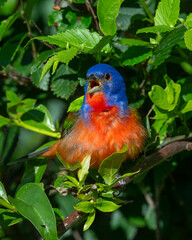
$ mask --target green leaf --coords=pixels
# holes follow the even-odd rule
[[[120,168],[123,161],[124,160],[125,160],[127,150],[128,150],[126,145],[118,152],[114,153],[105,159],[103,161],[100,166],[98,171],[102,177],[108,185],[111,185],[117,174],[119,169]]]
[[[8,113],[12,113],[10,111],[10,108],[16,105],[21,102],[21,99],[13,92],[9,90],[6,91],[6,96],[8,103],[7,105],[8,109]]]
[[[0,182],[0,198],[2,198],[6,201],[8,201],[8,198],[4,187],[1,181]]]
[[[54,212],[56,216],[56,220],[61,221],[63,221],[65,218],[62,211],[61,210],[57,208],[53,208]]]
[[[100,41],[102,37],[96,32],[91,32],[87,29],[73,29],[60,33],[58,33],[58,34],[46,37],[38,37],[34,39],[37,39],[42,40],[48,42],[52,44],[56,44],[58,46],[62,48],[65,48],[68,44],[70,47],[74,47],[84,52],[87,52],[94,48],[99,42]]]
[[[192,26],[192,13],[190,13],[187,17],[185,24],[185,25],[187,28],[191,28]]]
[[[39,183],[41,180],[46,169],[47,165],[47,159],[33,159],[35,160],[26,161],[25,170],[21,181],[21,185],[23,185],[27,183],[32,182]]]
[[[166,37],[163,37],[159,44],[154,51],[154,52],[153,56],[151,60],[153,65],[154,65],[154,68],[156,68],[166,60],[170,55],[173,47],[181,41],[183,37],[184,33],[186,30],[187,29],[183,26],[176,28],[165,36]]]
[[[114,36],[104,36],[97,44],[93,49],[88,52],[91,54],[98,53],[102,51],[103,50],[105,52],[110,52],[111,49],[109,45],[110,41],[112,40]]]
[[[144,47],[139,47],[133,46],[135,47],[129,47],[127,51],[123,54],[123,65],[126,66],[134,66],[134,65],[139,63],[145,60],[151,56],[152,56],[152,50]]]
[[[191,52],[192,50],[192,29],[191,29],[187,31],[186,31],[184,35],[184,38],[186,46]]]
[[[80,97],[71,102],[67,111],[68,112],[75,112],[79,110],[80,110],[81,107],[83,103],[84,97],[84,95]]]
[[[130,46],[128,47],[135,46],[151,46],[151,43],[144,41],[136,39],[135,39],[122,38],[117,41],[120,43],[126,45]]]
[[[83,202],[77,203],[74,207],[76,210],[81,211],[85,213],[90,213],[94,211],[94,209],[95,203],[93,202],[85,201]]]
[[[85,180],[87,175],[88,175],[89,171],[91,156],[91,154],[89,154],[82,160],[84,161],[82,161],[80,166],[81,166],[79,170],[78,171],[78,176],[81,187],[82,186]]]
[[[136,34],[143,33],[162,33],[171,31],[175,28],[169,26],[163,25],[157,25],[159,26],[154,26],[150,27],[142,28],[137,31]]]
[[[74,171],[78,169],[80,166],[80,162],[78,162],[75,164],[70,164],[64,161],[66,160],[62,159],[62,158],[56,150],[56,155],[57,157],[60,161],[64,167],[66,169],[70,171]],[[76,184],[75,187],[77,187]]]
[[[102,199],[101,203],[99,203],[95,206],[99,211],[104,212],[112,212],[116,210],[121,206],[119,205],[118,205],[110,201],[104,200]]]
[[[55,132],[55,127],[54,125],[51,117],[50,114],[47,109],[44,105],[39,105],[38,107],[31,109],[23,114],[21,117],[21,121],[26,125],[37,128],[43,129],[47,131],[50,131]]]
[[[38,70],[32,73],[31,78],[32,76],[31,80],[34,85],[38,88],[43,90],[46,91],[49,89],[50,75],[50,74],[48,71],[41,80],[40,82],[40,80],[41,74],[43,70],[43,66],[40,66],[40,68],[38,68]]]
[[[161,0],[158,5],[154,19],[155,25],[156,26],[161,25],[165,25],[173,27],[176,23],[178,19],[179,15],[180,7],[180,0]]]
[[[180,113],[184,114],[185,113],[191,111],[192,111],[192,100],[189,100],[183,107],[182,105],[182,110],[181,108]]]
[[[4,230],[7,227],[9,227],[22,221],[23,221],[23,220],[20,214],[17,213],[7,209],[0,209],[0,225]]]
[[[41,81],[45,75],[52,66],[55,60],[56,62],[57,58],[55,54],[54,56],[51,56],[46,63],[43,68],[43,70],[41,75],[40,80]]]
[[[7,31],[16,20],[19,16],[20,15],[19,11],[16,11],[16,12],[5,20],[1,22],[0,27],[0,42],[4,36],[5,35]]]
[[[0,128],[4,126],[5,125],[9,124],[11,121],[11,120],[0,115]]]
[[[152,118],[152,119],[163,120],[165,121],[166,120],[169,118],[169,112],[167,112],[167,111],[157,107],[156,105],[153,109],[156,115],[153,117]]]
[[[39,184],[33,183],[28,183],[20,188],[17,193],[15,198],[10,198],[11,203],[15,206],[19,213],[30,221],[35,227],[41,235],[45,240],[57,240],[58,238],[57,236],[56,221],[54,213],[50,203],[46,195],[42,189]]]
[[[140,170],[138,170],[138,171],[130,173],[127,173],[118,178],[113,181],[111,185],[113,185],[123,179],[136,174],[140,172]]]
[[[83,231],[85,231],[89,229],[93,222],[94,221],[96,212],[94,211],[92,212],[88,215],[88,216],[83,228]]]
[[[179,98],[181,90],[181,88],[180,84],[177,84],[172,81],[174,80],[169,79],[166,75],[167,86],[165,89],[165,91],[161,86],[157,85],[153,85],[152,88],[153,89],[149,92],[149,96],[153,103],[158,107],[165,110],[172,111],[177,105]]]
[[[62,175],[58,177],[57,178],[54,183],[54,187],[57,188],[65,188],[64,181],[64,180],[68,179],[64,176],[66,175]]]
[[[115,34],[117,29],[115,21],[118,15],[119,11],[121,5],[124,0],[112,0],[114,1],[108,0],[98,0],[97,9],[97,13],[99,20],[99,24],[102,31],[105,35],[113,35]]]
[[[63,98],[67,100],[75,91],[77,86],[78,86],[78,81],[69,80],[65,79],[58,79],[54,81],[53,81],[51,85],[51,89],[56,96],[59,97]]]
[[[65,48],[66,46],[66,42],[63,41],[62,38],[57,38],[57,35],[52,35],[48,36],[42,36],[36,37],[31,40],[27,43],[27,45],[31,43],[31,41],[36,40],[34,39],[42,41],[47,42],[50,44],[56,45],[61,48]]]
[[[1,155],[1,164],[7,164],[11,159],[10,157],[16,147],[18,138],[19,128],[20,127],[14,126],[10,126],[8,129],[8,131],[6,135],[6,139],[4,143],[3,151]]]
[[[76,48],[72,48],[74,47],[70,48],[66,50],[60,51],[56,54],[57,58],[57,60],[55,60],[66,64],[67,66],[69,62],[70,61],[77,55],[78,51],[78,49]]]
[[[55,51],[53,50],[49,50],[45,51],[41,53],[40,54],[40,55],[33,60],[31,67],[31,74],[37,71],[46,60],[49,56],[53,55]]]
[[[21,47],[22,42],[24,41],[27,36],[27,34],[21,33],[20,34],[16,34],[16,35],[8,39],[3,45],[0,50],[0,64],[6,67],[14,58],[17,52],[18,52]]]
[[[79,183],[76,179],[76,178],[69,175],[65,175],[65,177],[69,180],[77,187],[79,187]]]

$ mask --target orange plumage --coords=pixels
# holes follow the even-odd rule
[[[92,110],[90,113],[90,121],[88,125],[85,122],[81,117],[79,118],[73,127],[71,132],[62,139],[57,143],[47,152],[41,156],[48,157],[54,157],[56,150],[65,161],[70,164],[74,164],[80,161],[81,162],[87,154],[91,153],[91,166],[94,168],[98,168],[102,161],[104,159],[109,156],[113,153],[120,150],[126,144],[128,148],[127,157],[128,158],[132,159],[136,157],[142,149],[144,142],[146,132],[144,128],[139,121],[139,120],[135,110],[129,108],[129,115],[120,117],[118,108],[115,106],[109,106],[107,102],[103,93],[97,93],[93,95],[87,94],[86,100],[91,107],[92,105]]]

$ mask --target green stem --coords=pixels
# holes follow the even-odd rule
[[[42,134],[52,137],[56,138],[60,138],[61,137],[61,133],[59,132],[53,132],[49,131],[39,128],[32,126],[29,125],[19,120],[16,120],[15,118],[14,123],[18,126],[23,127],[32,131]]]
[[[147,6],[145,2],[145,0],[139,0],[140,3],[143,9],[148,16],[151,21],[153,22],[154,20],[154,18],[151,12]]]
[[[16,208],[8,202],[2,199],[0,199],[0,205],[1,205],[11,210],[14,210]]]

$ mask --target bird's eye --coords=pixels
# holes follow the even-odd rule
[[[105,75],[105,79],[106,81],[111,80],[111,74],[110,73],[106,73]]]

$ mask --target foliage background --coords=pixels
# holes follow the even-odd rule
[[[53,10],[54,0],[26,1],[9,0],[0,2],[0,18],[2,22],[0,28],[0,97],[0,121],[0,175],[7,194],[13,197],[20,186],[26,183],[42,181],[47,195],[53,207],[61,210],[62,214],[66,217],[73,211],[73,205],[78,201],[71,195],[64,196],[55,190],[53,185],[61,166],[58,160],[53,160],[48,162],[36,160],[29,163],[6,166],[7,164],[32,151],[48,141],[53,140],[51,136],[58,137],[70,102],[83,95],[83,87],[87,69],[99,62],[107,62],[116,68],[123,75],[127,88],[127,93],[130,105],[138,110],[144,125],[148,128],[149,135],[144,152],[150,154],[167,142],[191,137],[192,97],[192,61],[191,54],[192,46],[191,35],[192,19],[190,15],[192,4],[190,0],[181,0],[179,20],[177,14],[179,9],[175,7],[174,13],[167,23],[163,15],[169,1],[162,0],[163,10],[159,7],[159,15],[155,20],[156,29],[140,30],[146,27],[152,27],[154,23],[153,17],[158,4],[156,0],[142,1],[133,1],[125,0],[121,6],[121,1],[114,1],[118,3],[111,15],[116,16],[117,33],[113,22],[108,25],[103,23],[103,19],[111,13],[105,11],[112,8],[109,1],[99,1],[101,9],[97,10],[97,1],[90,1],[94,11],[99,17],[101,29],[106,35],[98,47],[99,35],[94,36],[96,43],[92,42],[89,31],[87,39],[90,40],[90,45],[80,45],[73,49],[64,42],[62,46],[56,43],[58,36],[53,40],[40,37],[26,46],[31,37],[54,35],[72,30],[78,35],[78,31],[86,29],[98,32],[98,27],[84,1],[62,1],[62,11]],[[120,197],[131,202],[112,213],[104,213],[98,212],[96,219],[89,230],[82,232],[82,224],[77,229],[68,231],[62,239],[83,239],[87,240],[104,239],[162,239],[189,239],[192,234],[192,204],[191,152],[182,152],[152,169],[146,175],[127,185]],[[0,233],[1,239],[40,239],[39,235],[30,222],[21,218],[21,216],[10,213],[4,214],[5,206],[1,208],[0,222],[1,226]],[[26,116],[22,118],[28,129],[22,127],[20,121],[14,122],[22,111],[27,112],[31,107],[32,103],[20,102],[11,92],[15,93],[20,99],[36,99],[35,107],[41,104],[47,108],[53,121],[53,125],[47,119],[44,123],[39,115]],[[43,68],[42,63],[54,52],[58,51],[60,46],[65,51],[58,59],[60,63],[54,63],[55,72],[52,76],[51,65],[44,68],[45,76],[41,76]],[[49,136],[33,131],[32,127],[39,128],[49,131]],[[7,104],[8,100],[13,103],[18,101],[17,109]],[[125,163],[121,171],[128,168],[129,163]],[[40,110],[49,118],[47,110]],[[6,20],[9,25],[4,29]],[[167,26],[158,28],[158,24]],[[174,0],[175,6],[180,1]]]

